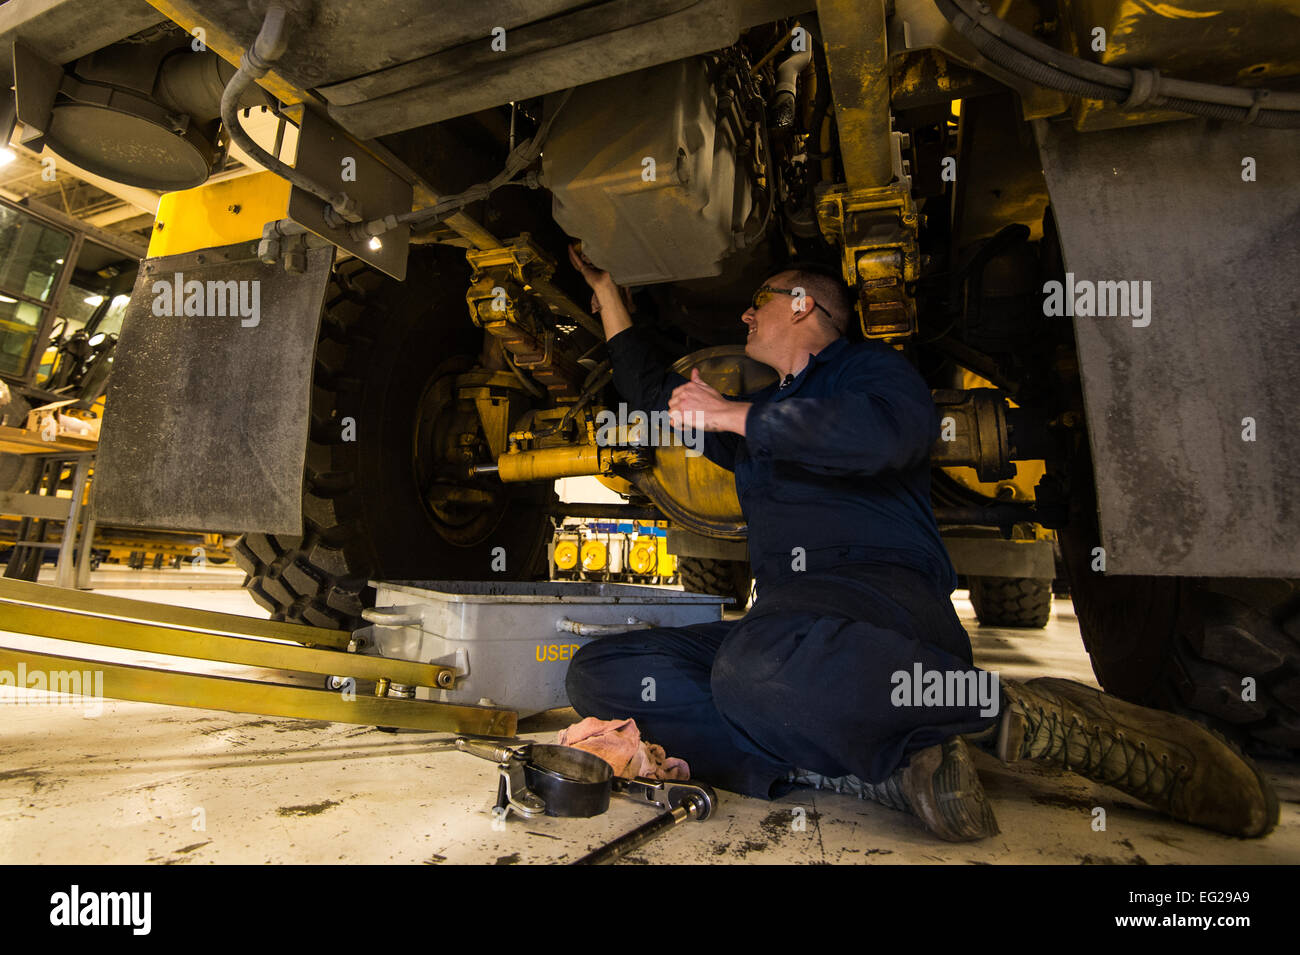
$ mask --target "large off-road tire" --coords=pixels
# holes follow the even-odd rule
[[[687,592],[711,594],[734,598],[735,603],[730,609],[745,610],[749,605],[752,588],[751,568],[747,561],[713,559],[694,557],[679,557],[677,565],[679,581]]]
[[[1044,628],[1051,616],[1052,584],[1051,579],[969,576],[968,581],[971,602],[980,624],[986,626],[1013,628]]]
[[[1106,690],[1132,702],[1153,706],[1196,718],[1255,753],[1275,755],[1300,753],[1300,585],[1297,581],[1108,575],[1095,570],[1100,547],[1091,464],[1085,453],[1073,469],[1069,525],[1061,530],[1062,551],[1069,573],[1074,606],[1097,679]]]
[[[370,580],[526,579],[544,571],[545,545],[552,529],[545,507],[554,500],[553,484],[502,487],[494,478],[479,483],[494,503],[455,521],[429,507],[416,472],[417,426],[426,428],[431,384],[451,396],[450,377],[472,366],[482,347],[482,334],[470,323],[463,297],[469,275],[462,256],[413,252],[407,281],[396,283],[354,260],[337,268],[326,297],[315,360],[310,431],[305,464],[302,536],[247,533],[233,546],[234,557],[247,575],[245,588],[274,618],[341,630],[359,627],[361,610],[374,604]]]

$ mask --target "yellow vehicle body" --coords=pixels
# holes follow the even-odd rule
[[[286,216],[291,186],[289,182],[270,172],[261,172],[233,179],[220,181],[177,192],[166,193],[161,197],[148,251],[151,258],[228,245],[260,238],[264,224]]]

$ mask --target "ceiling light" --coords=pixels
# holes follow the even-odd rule
[[[0,166],[4,166],[14,161],[17,157],[15,153],[10,149],[6,148],[0,148]]]
[[[85,304],[96,306],[100,305],[104,300],[103,296],[99,295],[94,295],[84,299]]]
[[[377,251],[382,248],[382,243],[378,236],[370,238],[368,245],[370,250]]]

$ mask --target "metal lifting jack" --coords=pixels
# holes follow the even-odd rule
[[[15,633],[211,661],[369,681],[385,688],[393,684],[440,689],[458,676],[454,667],[342,651],[356,648],[351,633],[88,593],[0,578],[0,628]],[[0,647],[0,669],[16,670],[21,662],[29,672],[39,668],[52,673],[103,672],[103,695],[109,698],[276,716],[492,736],[513,736],[517,726],[517,712],[502,708],[333,691],[254,680],[205,675]]]
[[[93,673],[96,696],[131,701],[468,735],[456,738],[457,749],[498,763],[498,796],[493,815],[590,817],[607,811],[612,792],[660,808],[661,815],[578,861],[584,864],[611,862],[683,820],[708,818],[716,802],[712,789],[696,782],[617,778],[606,761],[574,747],[514,741],[519,716],[563,705],[563,663],[580,643],[598,634],[655,625],[628,614],[632,607],[665,623],[688,624],[721,617],[719,598],[692,594],[666,594],[647,587],[569,584],[377,583],[379,605],[363,615],[370,625],[350,632],[163,605],[0,578],[0,629],[18,634],[171,656],[324,676],[324,689],[196,673],[0,647],[0,671],[22,674],[45,673],[44,689],[78,692]],[[355,692],[358,681],[374,682],[375,695]],[[510,699],[516,708],[497,706],[485,694]],[[453,617],[470,628],[462,634],[450,623]]]

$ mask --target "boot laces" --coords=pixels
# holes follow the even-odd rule
[[[1046,755],[1055,756],[1058,750],[1063,768],[1103,783],[1117,787],[1139,799],[1155,804],[1168,805],[1179,793],[1191,774],[1187,764],[1171,765],[1168,753],[1163,753],[1157,758],[1142,741],[1134,743],[1126,739],[1122,730],[1108,731],[1097,725],[1089,726],[1076,716],[1067,720],[1054,710],[1038,709],[1039,723],[1032,731],[1036,736],[1040,727],[1046,726],[1050,742]],[[1082,741],[1082,760],[1072,764],[1071,741]]]

